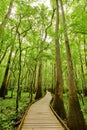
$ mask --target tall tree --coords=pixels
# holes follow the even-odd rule
[[[19,41],[19,67],[18,80],[18,86],[17,91],[16,104],[16,113],[18,113],[19,102],[20,94],[21,89],[20,91],[21,88],[20,86],[21,84],[20,85],[21,81],[20,83],[21,80],[21,55],[22,57],[21,50],[21,43],[22,41],[21,40],[19,31],[17,30]]]
[[[0,57],[0,64],[1,64],[6,55],[7,51],[10,46],[11,45],[8,45],[5,50],[4,54]]]
[[[47,36],[47,32],[50,27],[52,26],[52,22],[54,15],[55,9],[53,9],[53,13],[52,14],[51,19],[47,27],[45,28],[44,19],[45,14],[43,16],[43,10],[45,13],[44,7],[43,5],[42,7],[42,14],[41,12],[42,16],[41,15],[42,19],[42,24],[43,22],[42,30],[42,34],[41,45],[40,50],[41,54],[39,66],[38,75],[37,88],[36,96],[35,99],[37,99],[41,97],[42,95],[42,78],[41,80],[42,76],[41,73],[42,75],[42,62],[43,52],[44,48],[43,48],[46,41]],[[46,29],[44,31],[43,27],[44,28]],[[39,77],[40,77],[40,78],[39,79]],[[38,97],[38,95],[39,95],[39,96]]]
[[[86,36],[84,34],[84,48],[85,60],[85,65],[87,69],[87,53],[86,49],[87,51],[86,40]]]
[[[85,129],[83,130],[87,129],[85,127],[85,123],[84,119],[80,106],[76,90],[76,83],[74,77],[73,66],[71,57],[71,53],[70,49],[68,36],[67,31],[65,17],[64,11],[63,4],[62,0],[60,0],[61,11],[62,13],[62,18],[64,29],[64,33],[65,43],[66,49],[67,61],[68,75],[69,91],[69,112],[68,119],[67,123],[69,128],[71,129],[69,130],[81,130]]]
[[[61,61],[60,52],[59,37],[58,33],[59,29],[59,5],[58,0],[56,0],[56,20],[55,33],[55,37],[56,35],[55,40],[55,44],[56,54],[56,58],[57,72],[57,77],[55,89],[55,95],[53,105],[54,110],[55,110],[60,117],[64,119],[65,117],[66,119],[66,114],[63,101],[63,83],[62,72]]]
[[[42,60],[40,60],[39,67],[38,66],[38,71],[37,84],[37,88],[36,95],[35,99],[38,99],[42,97]]]
[[[11,62],[11,58],[12,54],[13,46],[12,46],[9,54],[8,61],[7,63],[5,72],[2,84],[0,90],[0,97],[6,98],[5,97],[5,96],[7,92],[6,93],[7,89],[7,83],[9,71],[10,64]]]
[[[83,61],[82,60],[81,50],[80,47],[81,49],[80,44],[80,40],[78,44],[78,40],[77,42],[78,50],[80,62],[81,66],[80,64],[81,68],[81,74],[82,86],[83,89],[86,88],[85,78],[84,73]]]

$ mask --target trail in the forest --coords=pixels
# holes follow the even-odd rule
[[[49,104],[51,100],[51,95],[48,91],[47,93],[44,98],[43,98],[32,105],[28,111],[24,121],[22,125],[21,130],[64,130],[63,126],[61,124],[54,115],[51,110],[49,106]]]

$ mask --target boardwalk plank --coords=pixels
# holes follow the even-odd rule
[[[28,111],[22,126],[21,130],[64,130],[64,129],[61,124],[54,115],[51,110],[49,106],[49,104],[51,99],[51,95],[48,91],[46,95],[46,96],[32,105]]]

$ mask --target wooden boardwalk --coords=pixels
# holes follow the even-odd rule
[[[51,95],[48,91],[47,93],[44,98],[43,98],[35,103],[31,105],[30,109],[29,109],[22,125],[21,130],[64,130],[63,126],[61,124],[54,115],[51,110],[49,106],[49,104],[51,99]]]

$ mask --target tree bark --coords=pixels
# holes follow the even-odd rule
[[[68,36],[66,27],[65,16],[63,6],[62,0],[60,0],[60,1],[62,16],[63,23],[64,29],[65,45],[66,47],[67,61],[68,74],[69,92],[69,112],[67,124],[70,129],[71,130],[83,130],[87,129],[85,127],[85,123],[84,119],[80,106],[79,101],[77,96],[76,87],[76,83],[74,77],[73,66],[71,58],[71,54],[70,49]]]
[[[0,64],[1,64],[3,60],[7,53],[7,51],[10,46],[9,44],[6,48],[4,53],[3,56],[0,57]]]
[[[62,70],[61,62],[60,51],[59,38],[58,34],[59,28],[59,7],[58,0],[56,0],[56,23],[55,32],[56,36],[55,41],[56,57],[57,71],[57,78],[55,90],[55,95],[53,103],[53,107],[54,109],[61,118],[64,119],[66,118],[66,114],[63,101],[63,85]]]
[[[85,60],[86,70],[87,68],[87,52],[86,41],[86,37],[84,33],[84,48]]]
[[[55,89],[54,85],[55,87],[54,83],[55,71],[54,65],[55,66],[52,62],[52,78],[51,89],[52,89],[51,92],[54,93],[54,87]]]
[[[9,70],[11,59],[12,54],[13,46],[12,46],[10,51],[7,64],[4,76],[3,80],[0,91],[0,97],[6,98],[5,97],[7,90],[7,82],[8,78]]]
[[[19,43],[19,69],[18,82],[17,94],[16,101],[16,113],[18,113],[19,101],[20,96],[21,92],[21,85],[20,87],[21,79],[21,43],[20,34],[21,33],[17,32],[18,33]]]
[[[36,71],[37,65],[36,63],[33,73],[33,91],[35,94],[35,89],[36,77]]]
[[[85,78],[84,74],[84,70],[83,65],[81,52],[79,43],[77,41],[78,50],[80,61],[81,70],[81,74],[82,86],[83,89],[86,88]]]
[[[38,75],[37,84],[36,96],[35,99],[38,99],[42,97],[42,60],[40,60],[38,71]]]

